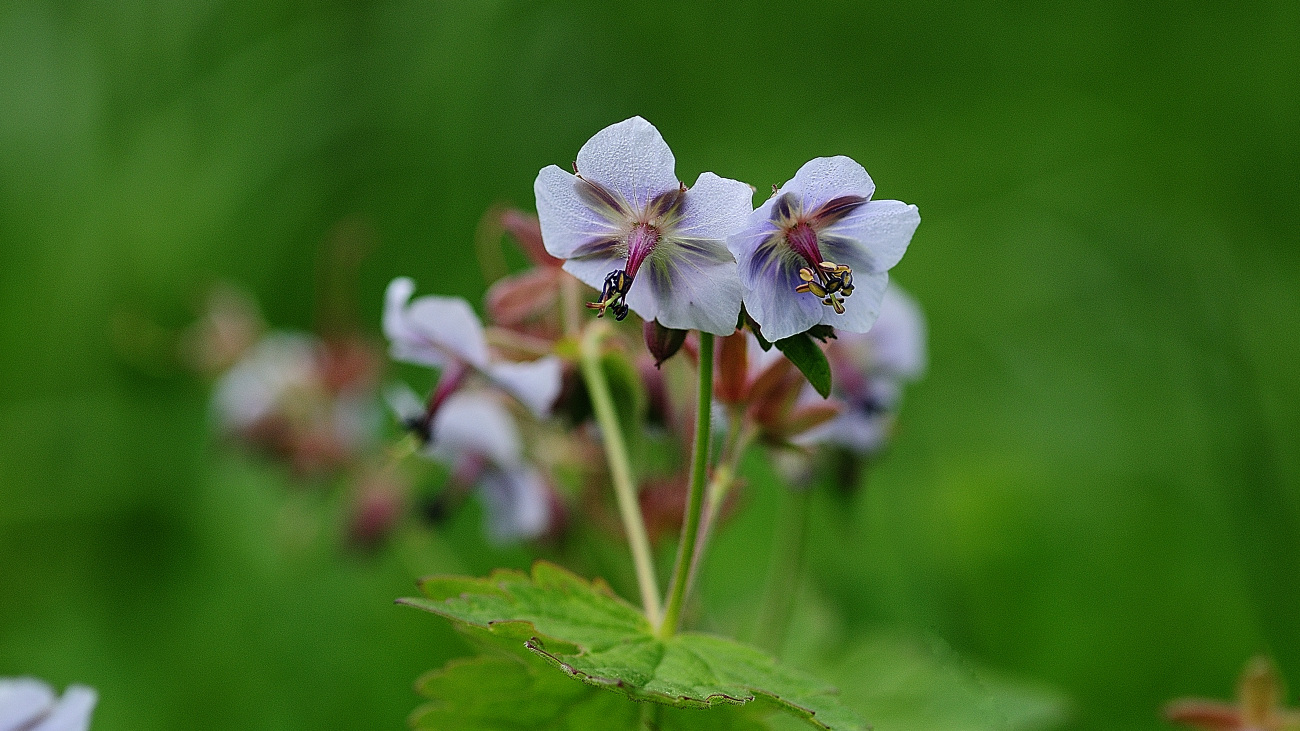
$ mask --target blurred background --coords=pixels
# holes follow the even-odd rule
[[[819,497],[797,626],[849,638],[837,681],[851,690],[858,670],[959,714],[1009,677],[1067,729],[1161,729],[1160,704],[1180,694],[1229,698],[1245,659],[1263,651],[1300,687],[1300,190],[1300,3],[795,3],[317,2],[17,2],[0,3],[0,676],[27,674],[101,690],[96,730],[398,728],[416,703],[412,679],[467,649],[442,620],[392,605],[420,574],[527,565],[529,551],[486,547],[472,509],[434,532],[411,524],[374,552],[353,551],[338,540],[336,496],[293,488],[285,469],[226,451],[213,436],[207,383],[151,355],[167,333],[193,322],[207,287],[224,279],[248,289],[274,327],[319,328],[326,245],[342,226],[368,237],[354,292],[362,328],[377,338],[383,286],[396,275],[479,304],[487,282],[469,251],[480,215],[495,202],[532,207],[532,179],[545,164],[567,165],[594,131],[637,113],[657,125],[675,151],[683,181],[709,170],[768,189],[815,155],[848,154],[866,165],[881,197],[918,204],[923,222],[895,277],[920,300],[931,322],[931,371],[909,391],[896,441],[850,503]],[[706,580],[705,610],[721,616],[757,597],[777,501],[761,460],[750,461],[747,511],[723,532]],[[882,731],[908,727],[905,698],[861,706]],[[1017,726],[1007,710],[964,727]]]

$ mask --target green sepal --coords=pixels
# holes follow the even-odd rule
[[[810,383],[823,398],[829,398],[832,383],[830,366],[825,354],[813,340],[814,336],[804,332],[775,342],[776,346],[804,375]]]
[[[530,574],[500,569],[484,579],[434,578],[421,584],[434,590],[432,595],[398,601],[449,618],[469,636],[480,635],[479,644],[510,648],[524,657],[542,658],[552,667],[591,686],[611,690],[638,701],[649,701],[678,708],[712,708],[756,702],[756,708],[781,710],[820,728],[835,731],[862,731],[867,726],[835,696],[834,689],[804,673],[780,666],[761,651],[725,638],[697,633],[681,633],[664,640],[656,635],[640,610],[616,596],[603,581],[590,582],[556,565],[538,561]],[[450,586],[463,589],[459,596],[445,596]]]

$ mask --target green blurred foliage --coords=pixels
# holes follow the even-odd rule
[[[498,200],[530,205],[532,177],[544,164],[567,164],[593,131],[636,113],[651,119],[675,149],[684,181],[707,169],[767,189],[814,155],[851,154],[875,176],[879,196],[918,204],[924,221],[896,276],[924,303],[931,322],[932,370],[909,394],[895,447],[871,470],[865,491],[848,504],[826,495],[816,504],[807,583],[825,594],[855,637],[886,627],[943,638],[962,657],[1061,689],[1072,699],[1071,729],[1155,729],[1160,702],[1176,694],[1227,696],[1242,661],[1262,649],[1300,683],[1300,271],[1295,231],[1300,223],[1300,5],[1293,3],[792,3],[320,2],[19,2],[0,6],[0,673],[91,683],[103,693],[96,730],[398,728],[416,702],[411,680],[466,649],[443,624],[390,604],[421,574],[526,564],[528,552],[485,549],[472,511],[435,536],[410,526],[377,555],[354,555],[337,545],[332,499],[293,489],[276,469],[221,457],[209,434],[205,387],[165,364],[150,367],[115,341],[113,324],[126,312],[171,328],[186,323],[205,284],[227,278],[254,290],[275,325],[310,328],[317,309],[319,244],[344,220],[371,227],[377,244],[361,270],[362,321],[376,332],[383,284],[408,273],[426,290],[478,298],[486,284],[466,250],[480,212]],[[776,503],[774,480],[752,459],[744,514],[723,532],[704,584],[706,616],[741,615],[757,596]]]

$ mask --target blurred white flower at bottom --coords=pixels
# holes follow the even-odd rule
[[[97,699],[96,691],[86,686],[74,685],[68,687],[61,698],[56,696],[52,688],[43,682],[32,678],[0,679],[0,731],[87,731]]]

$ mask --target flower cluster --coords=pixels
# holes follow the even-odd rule
[[[844,156],[812,159],[755,211],[751,186],[706,172],[689,189],[676,178],[674,156],[655,127],[637,116],[601,130],[579,150],[573,175],[553,165],[540,171],[534,188],[544,243],[551,256],[565,260],[564,269],[600,291],[600,299],[588,305],[603,314],[608,308],[621,320],[630,310],[667,328],[726,335],[734,331],[742,303],[766,340],[775,341],[803,333],[819,324],[858,333],[866,332],[877,317],[889,270],[900,260],[920,220],[916,208],[896,201],[873,201],[874,184],[861,165]]]

